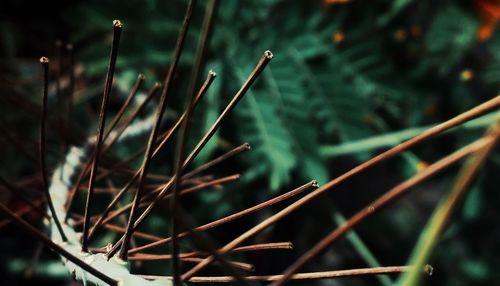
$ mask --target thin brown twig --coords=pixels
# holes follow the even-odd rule
[[[130,178],[130,175],[134,175],[136,172],[136,170],[127,168],[126,167],[122,167],[113,170],[113,173],[121,176],[125,176],[126,178]],[[171,177],[169,176],[152,173],[147,173],[147,178],[151,180],[162,181],[166,181],[170,179]],[[98,178],[104,174],[110,172],[110,168],[104,167],[99,168],[101,172],[98,176]]]
[[[247,143],[245,143],[233,149],[210,161],[203,164],[182,176],[183,181],[194,176],[195,175],[208,169],[228,159],[229,158],[246,151],[250,150],[251,146]]]
[[[117,56],[118,55],[119,43],[123,25],[119,20],[113,20],[113,39],[109,65],[106,77],[105,84],[101,106],[95,146],[94,156],[90,175],[88,192],[85,207],[82,241],[82,252],[88,252],[88,236],[90,225],[89,218],[90,220],[90,212],[92,208],[94,187],[97,173],[97,168],[99,165],[99,158],[101,154],[101,146],[103,141],[103,137],[105,129],[105,122],[107,110],[114,74]]]
[[[208,176],[192,179],[184,180],[182,185],[192,185],[189,189],[195,190],[212,186],[219,187],[221,183],[223,183],[234,180],[239,178],[239,175],[233,175],[225,177],[214,179],[207,181],[209,179],[213,176]],[[156,191],[160,191],[166,183],[152,183],[144,186],[144,190]],[[95,193],[109,193],[113,192],[115,195],[121,188],[112,187],[114,188],[106,187],[100,188],[94,188]],[[148,179],[160,179],[160,176],[162,181],[166,181],[170,180],[170,177],[163,176],[152,174],[148,174]],[[128,171],[122,172],[121,171],[121,175],[128,178],[130,176],[126,176],[126,174],[130,174]],[[86,191],[88,189],[81,185],[80,190]],[[94,216],[90,218],[94,223],[96,218]],[[141,203],[145,201],[146,197],[141,201]],[[182,191],[186,191],[188,189],[183,189]],[[150,177],[149,175],[154,175]]]
[[[203,189],[208,187],[217,186],[218,186],[224,183],[230,182],[236,180],[240,178],[240,174],[234,174],[236,175],[232,175],[228,176],[202,183],[199,184],[179,191],[179,195],[183,194],[187,194],[197,190]],[[172,194],[168,194],[163,198],[170,198],[171,196],[170,195]],[[159,190],[163,188],[163,186],[160,187],[156,189]]]
[[[236,248],[230,252],[232,253],[245,252],[249,252],[267,250],[289,250],[293,249],[293,244],[290,242],[276,242],[274,243],[266,243],[249,245]],[[169,254],[156,254],[138,253],[133,255],[129,256],[129,260],[146,260],[150,261],[157,260],[170,260],[173,256]],[[200,252],[196,251],[194,252],[179,253],[179,257],[181,258],[194,257],[205,256],[209,255],[205,252]]]
[[[235,268],[251,272],[255,271],[255,266],[249,263],[240,262],[231,260],[225,260],[226,263],[232,267]],[[186,258],[181,258],[181,260],[187,262],[198,263],[203,258],[193,257],[184,257]]]
[[[135,237],[150,241],[157,241],[163,239],[160,237],[156,236],[146,233],[138,231],[133,233]],[[102,226],[107,229],[117,232],[121,233],[125,233],[125,228],[109,222],[105,222]],[[75,218],[82,219],[83,219],[83,216],[75,214],[74,213]]]
[[[296,280],[328,279],[358,276],[372,275],[376,275],[407,272],[412,270],[412,266],[388,266],[384,267],[366,268],[344,270],[328,271],[321,272],[299,273],[294,275],[291,279]],[[235,282],[234,278],[230,276],[215,276],[211,277],[192,277],[187,281],[191,283],[231,283]],[[263,276],[249,276],[243,277],[248,281],[254,281],[269,282],[277,280],[281,278],[281,275],[265,275]],[[148,279],[171,278],[168,276],[159,276],[143,275],[142,277]],[[430,275],[428,271],[429,267],[427,267],[422,271]]]
[[[160,238],[160,237],[146,233],[142,232],[137,232],[137,231],[133,233],[133,236],[139,238],[150,241],[156,241],[162,238]],[[109,223],[106,223],[102,226],[107,229],[122,233],[125,233],[126,230],[125,227],[122,227],[114,225]]]
[[[252,272],[255,270],[255,266],[251,264],[247,263],[230,260],[226,260],[227,263],[233,267],[247,271]],[[166,259],[157,259],[154,255],[152,256],[146,255],[144,256],[133,256],[129,257],[129,261],[137,261],[141,262],[146,261],[151,261],[168,260]],[[202,258],[194,257],[186,257],[182,255],[181,254],[178,258],[178,259],[184,262],[188,262],[195,263],[199,262]]]
[[[42,188],[54,222],[63,241],[65,242],[68,240],[63,230],[61,223],[58,218],[48,189],[47,167],[46,164],[46,127],[47,109],[48,87],[48,81],[49,59],[45,57],[39,58],[43,69],[43,80],[42,103],[40,134],[39,151],[40,161],[40,167],[42,174]]]
[[[421,134],[398,145],[386,151],[359,165],[314,191],[305,196],[279,212],[263,221],[230,242],[224,246],[221,252],[223,254],[237,246],[251,237],[262,231],[273,224],[287,216],[318,196],[330,190],[334,187],[355,175],[367,169],[408,149],[413,146],[434,136],[441,133],[446,130],[463,123],[500,106],[500,95],[457,116],[447,121],[437,125],[429,129]],[[195,274],[213,261],[214,257],[208,257],[183,275],[182,280],[186,281]]]

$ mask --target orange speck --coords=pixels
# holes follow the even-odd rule
[[[402,42],[406,40],[407,36],[407,31],[405,29],[401,28],[395,31],[393,36],[396,41],[398,42]]]
[[[462,81],[467,81],[471,80],[474,76],[474,74],[472,70],[468,69],[465,69],[461,72],[460,77]]]
[[[481,26],[477,32],[477,36],[478,40],[483,41],[490,39],[494,32],[497,24],[500,19],[500,1],[496,0],[476,0],[475,5],[481,19]]]
[[[477,33],[477,38],[481,41],[485,41],[489,39],[490,39],[493,34],[495,28],[495,24],[485,23],[483,24],[482,24]]]
[[[342,43],[343,41],[344,43],[345,38],[345,34],[342,32],[340,31],[338,31],[334,33],[333,37],[333,41],[338,44]]]
[[[418,162],[416,166],[417,172],[421,172],[425,170],[429,165],[427,162],[421,161],[419,162]]]

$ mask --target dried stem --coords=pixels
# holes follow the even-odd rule
[[[213,186],[217,186],[224,183],[236,180],[240,178],[240,174],[234,174],[236,175],[232,175],[216,179],[202,183],[179,191],[179,195],[186,194],[190,193],[197,190]],[[168,194],[163,198],[170,198],[172,194]],[[164,187],[163,186],[158,189],[156,190],[159,190]]]
[[[387,267],[366,268],[343,270],[319,272],[301,273],[296,274],[290,279],[297,280],[327,279],[369,275],[376,275],[407,272],[412,270],[412,266],[385,266]],[[236,280],[230,276],[220,276],[218,277],[192,277],[187,281],[191,283],[232,283]],[[247,276],[243,278],[248,281],[255,281],[268,282],[275,281],[281,278],[281,275],[265,275],[263,276]],[[142,276],[145,278],[157,279],[163,277],[155,276]],[[422,271],[427,274],[427,267]],[[164,277],[168,279],[170,277]]]
[[[113,36],[113,40],[109,64],[105,82],[105,86],[102,101],[99,118],[99,122],[97,131],[97,135],[95,145],[94,157],[90,174],[89,185],[86,202],[84,220],[82,240],[82,252],[88,252],[88,234],[90,226],[90,212],[92,208],[94,188],[97,172],[97,168],[99,165],[99,158],[101,154],[101,147],[103,140],[105,126],[105,122],[107,110],[114,74],[119,45],[120,38],[122,30],[122,23],[118,20],[114,20],[113,25],[114,31]]]
[[[168,255],[169,259],[160,259],[157,257],[161,255],[141,255],[139,256],[131,256],[129,257],[129,261],[141,261],[139,262],[147,261],[171,260],[171,255]],[[251,264],[247,263],[239,262],[237,261],[227,260],[227,263],[231,265],[232,267],[252,272],[255,270],[255,266]],[[184,262],[188,262],[195,263],[199,262],[202,258],[187,256],[187,257],[181,254],[180,254],[178,259]]]
[[[429,129],[421,134],[390,149],[359,165],[316,190],[310,193],[284,209],[260,223],[224,246],[221,252],[223,254],[239,245],[243,242],[295,211],[316,197],[330,190],[334,187],[355,175],[375,165],[400,153],[419,143],[428,139],[444,131],[474,118],[488,111],[500,107],[500,95],[457,116],[447,121]],[[213,257],[208,257],[183,275],[182,280],[186,281],[193,277],[195,273],[202,269],[213,261]]]
[[[247,143],[245,143],[227,152],[220,156],[201,165],[195,169],[183,175],[182,179],[184,180],[192,177],[197,174],[214,166],[228,159],[229,158],[246,151],[250,150],[251,146]]]
[[[293,249],[293,244],[290,242],[278,242],[274,243],[255,244],[236,248],[230,252],[232,253],[243,252],[248,252],[266,250],[288,250]],[[137,253],[129,256],[129,260],[140,261],[144,260],[151,261],[164,260],[168,260],[172,259],[172,255],[168,254],[160,255],[155,254]],[[181,258],[207,256],[207,253],[203,252],[188,252],[186,253],[180,253],[179,256]]]
[[[40,134],[39,151],[40,161],[40,167],[42,174],[42,184],[43,192],[46,198],[47,203],[51,212],[52,218],[57,227],[62,240],[66,242],[68,240],[64,232],[60,222],[58,218],[48,189],[48,185],[46,161],[46,135],[47,109],[48,85],[48,80],[49,58],[43,57],[39,59],[43,69],[43,80],[42,103],[41,119]]]
[[[157,241],[161,239],[162,238],[153,235],[138,231],[137,231],[133,233],[135,237],[143,239],[150,241]],[[103,227],[110,230],[121,233],[125,233],[126,229],[123,227],[107,222],[104,222],[106,223],[103,223]],[[77,215],[75,213],[75,218],[79,219],[84,217],[83,216]]]

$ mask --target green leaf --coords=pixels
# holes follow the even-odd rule
[[[465,201],[462,212],[463,216],[466,220],[473,220],[477,218],[480,213],[480,212],[482,205],[482,197],[480,189],[477,184],[475,185],[468,194],[465,200]]]
[[[424,59],[423,65],[436,68],[440,77],[446,74],[463,59],[465,55],[476,41],[476,32],[478,28],[478,21],[470,14],[457,5],[451,3],[449,6],[441,10],[437,16],[433,17],[433,21],[425,37],[425,45],[428,51],[427,55]]]
[[[282,185],[288,183],[291,171],[295,166],[296,162],[296,158],[292,150],[291,138],[283,124],[276,115],[275,104],[268,103],[273,99],[265,94],[260,93],[248,92],[247,96],[242,104],[246,107],[237,109],[237,113],[240,117],[242,123],[239,129],[239,135],[243,140],[247,140],[252,147],[252,151],[249,156],[253,162],[259,162],[266,165],[269,171],[269,182],[271,190],[276,190]]]
[[[487,279],[490,276],[491,272],[489,265],[485,261],[469,259],[465,261],[464,261],[460,264],[460,268],[470,277],[474,279],[479,281]]]
[[[264,79],[268,88],[278,104],[278,112],[277,113],[291,137],[294,155],[302,161],[299,167],[300,173],[304,180],[316,179],[320,184],[325,183],[328,179],[328,175],[323,165],[321,158],[318,153],[317,129],[313,128],[314,124],[309,120],[311,119],[312,107],[306,95],[307,94],[300,76],[296,73],[294,69],[287,65],[289,59],[284,55],[274,61],[273,67],[268,67],[264,74]]]

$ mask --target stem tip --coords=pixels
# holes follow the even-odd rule
[[[122,22],[119,20],[114,20],[113,23],[113,27],[115,28],[119,28],[120,30],[123,26]]]
[[[311,183],[312,186],[316,188],[320,187],[319,186],[319,184],[316,180],[312,180]]]
[[[266,50],[264,53],[264,55],[267,59],[271,59],[273,58],[273,54],[270,50]]]
[[[424,267],[424,273],[425,273],[430,276],[433,275],[434,268],[429,264],[426,264]]]

